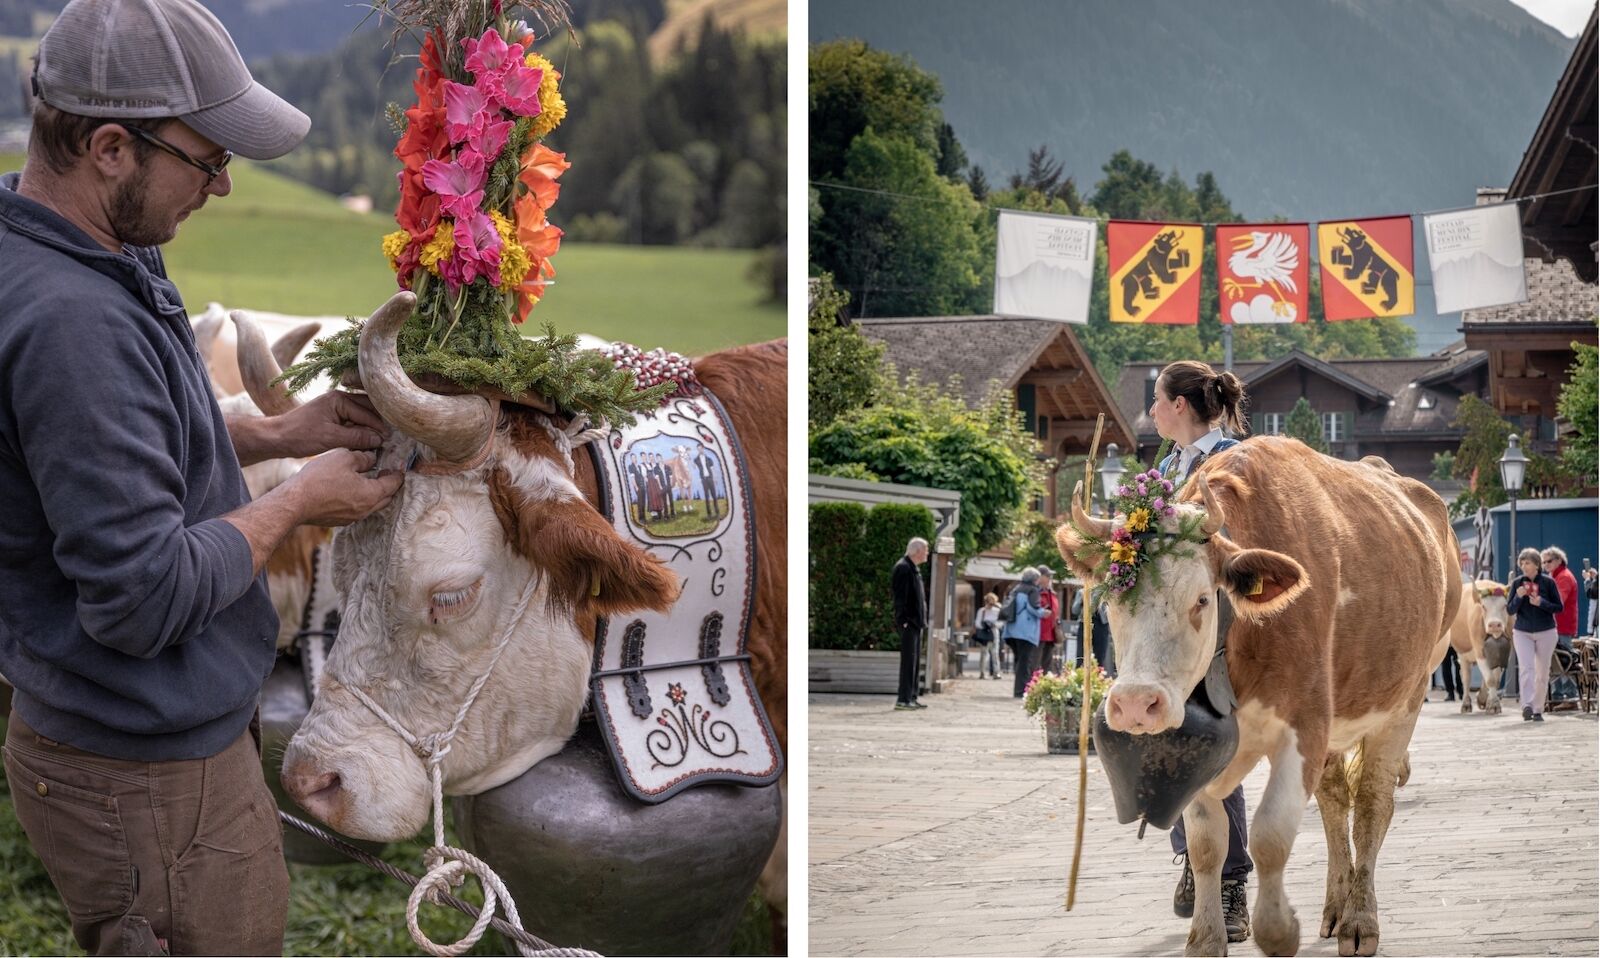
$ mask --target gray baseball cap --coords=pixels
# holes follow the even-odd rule
[[[71,0],[40,41],[35,77],[35,94],[54,108],[79,115],[115,119],[178,118],[211,140],[241,156],[261,160],[282,156],[300,143],[311,125],[307,116],[254,80],[228,33],[214,15],[194,0]]]

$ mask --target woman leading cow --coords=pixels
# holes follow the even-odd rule
[[[1162,474],[1180,486],[1208,456],[1240,443],[1226,434],[1223,429],[1236,434],[1245,432],[1243,413],[1245,398],[1242,383],[1232,372],[1217,373],[1207,364],[1194,361],[1181,361],[1165,366],[1155,384],[1154,399],[1148,412],[1162,438],[1174,442],[1173,450],[1157,465]],[[1222,874],[1223,911],[1229,942],[1247,941],[1250,929],[1246,883],[1253,866],[1248,851],[1246,808],[1241,784],[1222,802],[1228,818],[1228,851]],[[1192,869],[1188,862],[1186,833],[1181,818],[1170,832],[1174,854],[1185,862],[1174,896],[1174,911],[1180,918],[1193,916],[1195,887]]]

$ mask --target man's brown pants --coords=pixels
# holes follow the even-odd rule
[[[46,739],[32,730],[13,711],[5,740],[4,762],[17,817],[67,909],[76,941],[92,955],[281,955],[287,907],[288,882],[276,805],[266,784],[255,741],[248,731],[220,754],[204,759],[146,763],[107,758]]]

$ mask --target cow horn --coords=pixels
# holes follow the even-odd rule
[[[320,332],[321,326],[318,322],[312,321],[300,325],[282,335],[272,344],[271,351],[280,368],[285,368],[293,364],[306,345]]]
[[[1112,531],[1114,524],[1113,520],[1092,517],[1082,510],[1082,484],[1080,480],[1075,487],[1072,499],[1072,517],[1074,526],[1082,532],[1101,539],[1109,537]]]
[[[272,383],[281,373],[281,368],[268,346],[265,335],[257,324],[241,311],[233,310],[230,315],[236,327],[236,353],[242,382],[248,394],[265,416],[274,416],[284,414],[298,407],[300,403],[290,395],[285,385]]]
[[[197,352],[209,364],[211,360],[211,352],[221,327],[222,315],[209,311],[194,322],[193,329]],[[214,304],[214,308],[221,309]]]
[[[1207,479],[1203,476],[1197,476],[1194,480],[1198,486],[1204,505],[1206,517],[1200,528],[1201,533],[1208,538],[1220,532],[1225,522],[1225,517],[1222,508],[1212,494]]]
[[[395,428],[432,448],[443,460],[459,463],[469,461],[484,448],[495,425],[491,402],[477,395],[446,396],[421,389],[403,371],[397,353],[397,333],[413,312],[416,296],[407,290],[396,294],[368,318],[361,332],[358,360],[362,384],[380,415]]]

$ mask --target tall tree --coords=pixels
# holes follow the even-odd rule
[[[1321,417],[1313,408],[1305,396],[1300,396],[1285,421],[1284,435],[1298,439],[1316,451],[1326,454],[1329,450],[1324,435]]]
[[[906,138],[916,149],[935,159],[940,155],[938,136],[943,119],[937,105],[942,98],[942,88],[937,77],[917,67],[911,59],[871,48],[863,40],[845,39],[814,45],[810,52],[808,85],[810,178],[819,180],[836,179],[844,175],[849,149],[856,138],[870,128],[881,136]]]

